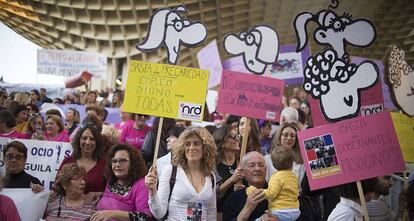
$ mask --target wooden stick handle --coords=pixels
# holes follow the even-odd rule
[[[159,122],[157,134],[155,147],[153,159],[153,167],[157,166],[156,165],[156,163],[158,155],[160,142],[162,130],[163,122],[163,117],[160,117]]]
[[[357,185],[359,196],[361,202],[362,210],[363,208],[363,213],[365,220],[365,221],[369,221],[370,220],[369,217],[366,205],[365,198],[363,191],[362,186],[360,181],[357,181],[356,183]]]
[[[250,130],[250,118],[247,118],[246,123],[246,128],[242,136],[242,145],[240,153],[240,157],[239,164],[242,160],[242,159],[246,152],[248,139]]]

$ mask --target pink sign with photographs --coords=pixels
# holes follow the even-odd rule
[[[377,114],[359,117],[302,131],[298,133],[299,144],[311,190],[319,189],[365,179],[384,175],[405,170],[405,165],[391,117],[389,112],[382,112]]]
[[[284,92],[285,82],[282,80],[255,75],[244,74],[242,73],[224,70],[222,76],[222,78],[219,90],[219,96],[217,106],[217,112],[249,117],[257,119],[265,119],[271,121],[279,121],[280,113],[283,108],[282,102],[282,97]]]

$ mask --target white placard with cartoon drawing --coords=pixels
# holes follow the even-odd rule
[[[278,36],[276,32],[272,27],[265,25],[258,25],[251,28],[246,32],[242,32],[238,34],[227,34],[224,39],[224,47],[227,52],[228,53],[234,56],[242,55],[245,67],[252,73],[262,75],[265,71],[267,66],[276,62],[278,54],[279,48],[279,40]]]
[[[179,13],[186,13],[187,9],[183,6],[180,6],[173,9],[165,8],[157,10],[151,17],[148,26],[148,31],[145,40],[136,46],[137,49],[143,52],[148,52],[156,50],[164,44],[167,50],[168,63],[172,64],[176,64],[180,50],[180,46],[183,45],[189,47],[195,46],[203,41],[207,35],[206,27],[200,22],[191,21],[182,17]]]
[[[316,42],[321,45],[328,47],[321,52],[315,54],[308,59],[304,70],[304,78],[303,87],[307,93],[310,93],[313,98],[319,100],[322,112],[326,119],[330,121],[337,121],[348,118],[352,118],[358,115],[360,107],[360,91],[372,87],[378,79],[379,71],[378,67],[373,61],[367,60],[358,65],[349,62],[349,56],[346,50],[346,46],[368,47],[376,38],[376,33],[374,25],[368,20],[363,18],[351,19],[351,15],[347,14],[339,16],[331,10],[323,10],[315,14],[308,12],[299,13],[294,21],[294,25],[297,38],[297,51],[301,51],[307,44],[308,39],[306,26],[310,21],[315,22],[317,26],[313,33]]]

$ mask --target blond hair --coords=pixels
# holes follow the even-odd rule
[[[201,159],[201,167],[205,175],[211,176],[211,172],[215,169],[215,161],[217,148],[212,135],[208,131],[208,130],[202,127],[196,127],[194,128],[187,128],[180,136],[176,142],[176,146],[173,150],[172,155],[172,164],[176,166],[180,166],[184,169],[188,169],[188,164],[187,159],[185,155],[185,143],[188,138],[192,136],[198,137],[202,141],[203,151],[203,155]]]

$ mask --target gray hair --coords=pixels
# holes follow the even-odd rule
[[[241,161],[241,164],[240,164],[242,168],[245,168],[247,165],[252,156],[257,155],[261,156],[264,162],[265,160],[262,154],[256,151],[252,151],[247,153],[243,156],[243,157]]]
[[[280,123],[286,122],[291,123],[298,123],[299,116],[298,112],[299,111],[292,107],[287,107],[283,109],[280,116]]]

